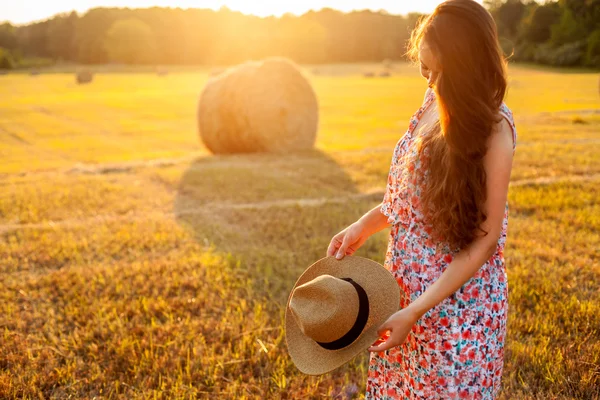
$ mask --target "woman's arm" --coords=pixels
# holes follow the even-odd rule
[[[371,347],[369,351],[383,351],[403,343],[415,322],[429,310],[455,292],[471,278],[494,253],[501,233],[512,165],[513,148],[512,131],[507,121],[503,119],[495,133],[491,136],[489,149],[484,159],[484,166],[486,173],[486,185],[487,197],[485,208],[487,219],[482,225],[482,229],[489,234],[479,237],[468,246],[457,254],[437,281],[430,286],[422,295],[408,306],[391,316],[380,328],[380,335],[387,330],[391,330],[390,339],[376,347]]]
[[[375,207],[361,217],[357,222],[363,226],[363,229],[368,236],[370,236],[382,230],[391,226],[388,222],[388,217],[384,215],[381,211],[382,204],[381,203]]]

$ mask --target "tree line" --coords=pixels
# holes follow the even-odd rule
[[[17,26],[6,23],[0,25],[0,68],[11,68],[27,64],[27,60],[89,64],[117,63],[151,65],[201,64],[212,65],[230,64],[275,55],[288,57],[300,63],[320,63],[398,60],[403,58],[410,33],[421,15],[415,13],[403,16],[365,10],[346,13],[327,8],[297,16],[289,15],[261,18],[223,8],[219,10],[166,8],[155,7],[146,9],[94,8],[80,16],[75,12],[60,14],[43,21]],[[600,0],[559,0],[539,4],[531,0],[485,0],[485,4],[496,20],[504,51],[515,60],[565,66],[600,66]]]
[[[570,0],[548,1],[542,4],[533,1],[511,0],[488,0],[484,2],[494,17],[498,28],[501,44],[505,52],[517,61],[530,62],[558,66],[575,66],[600,67],[600,0]]]

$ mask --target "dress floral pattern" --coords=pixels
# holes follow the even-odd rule
[[[505,208],[502,231],[495,254],[460,289],[423,315],[410,332],[404,344],[382,352],[370,353],[366,394],[367,399],[494,399],[500,391],[508,306],[507,278],[503,253],[505,244],[508,220],[508,203]],[[435,99],[434,91],[428,90],[422,107],[411,118],[408,130],[398,142],[394,151],[381,211],[392,225],[386,256],[385,266],[395,277],[401,290],[401,309],[418,298],[442,274],[457,252],[444,243],[436,243],[431,238],[431,228],[424,221],[419,202],[420,189],[416,176],[421,164],[413,138],[413,133],[422,115]],[[513,134],[513,152],[516,144],[516,130],[512,113],[503,103],[499,112],[510,124]]]

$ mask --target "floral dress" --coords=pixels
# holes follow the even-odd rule
[[[413,327],[404,344],[384,351],[370,353],[366,394],[365,399],[494,399],[500,392],[508,307],[507,278],[503,254],[508,222],[508,203],[505,209],[502,231],[495,254],[460,289],[423,315]],[[413,138],[413,133],[422,115],[435,99],[435,93],[429,90],[422,106],[411,119],[408,130],[396,145],[381,210],[392,225],[386,256],[385,266],[395,277],[401,290],[400,308],[403,308],[416,299],[439,278],[456,254],[448,245],[431,240],[431,228],[424,221],[419,202],[420,188],[415,177],[421,165]],[[513,153],[516,142],[516,131],[511,111],[503,103],[499,112],[510,124],[513,134]]]

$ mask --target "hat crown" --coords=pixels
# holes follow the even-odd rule
[[[355,288],[351,282],[329,275],[325,274],[295,288],[292,294],[289,306],[293,316],[301,331],[307,336],[318,342],[332,342],[344,336],[353,326],[359,312],[359,299]]]

